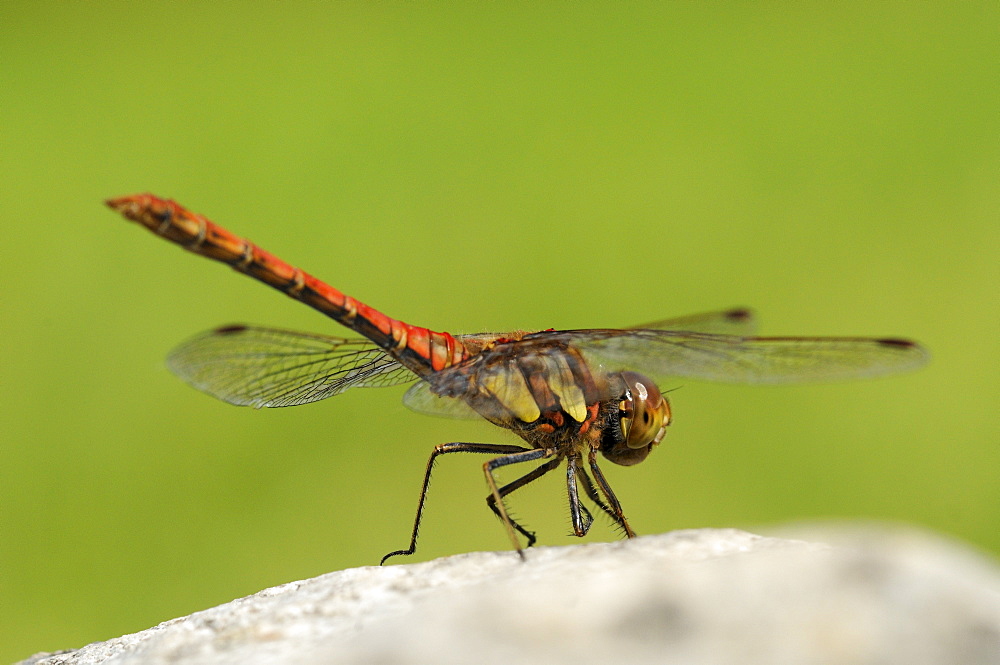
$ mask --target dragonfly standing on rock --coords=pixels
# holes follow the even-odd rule
[[[462,452],[491,455],[483,466],[488,489],[487,504],[500,519],[517,553],[524,556],[518,533],[530,548],[536,536],[510,517],[503,498],[565,463],[569,506],[574,534],[585,536],[594,518],[580,499],[580,490],[630,538],[636,536],[598,463],[598,456],[627,467],[643,461],[661,441],[672,418],[670,404],[655,382],[674,376],[735,383],[785,384],[875,377],[917,368],[927,361],[927,352],[913,341],[895,338],[816,337],[753,337],[751,312],[739,309],[678,318],[626,329],[549,330],[451,335],[395,320],[173,202],[147,193],[107,200],[112,209],[192,252],[221,262],[304,303],[368,339],[351,339],[243,325],[226,326],[201,334],[172,351],[167,361],[171,370],[193,386],[231,404],[264,407],[291,406],[321,400],[354,387],[392,386],[418,381],[404,396],[404,403],[416,411],[437,415],[481,417],[520,436],[527,445],[457,442],[436,445],[426,467],[409,546],[382,557],[414,554],[432,468],[439,455]],[[501,467],[528,462],[541,463],[508,484],[499,485],[494,474]]]

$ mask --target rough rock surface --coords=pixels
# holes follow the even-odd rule
[[[759,536],[736,530],[690,530],[614,543],[531,549],[524,564],[511,552],[464,554],[418,564],[350,569],[279,586],[130,635],[59,654],[38,654],[25,664],[133,664],[420,663],[593,663],[723,664],[993,664],[1000,663],[1000,570],[992,560],[953,543],[909,530],[873,528],[847,533],[827,528],[809,535],[835,545]]]

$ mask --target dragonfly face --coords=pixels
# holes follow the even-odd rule
[[[645,460],[654,447],[661,441],[671,420],[671,410],[667,399],[652,380],[637,372],[625,371],[620,374],[625,390],[618,404],[617,421],[619,427],[609,427],[602,440],[601,447],[602,454],[610,461],[619,465],[630,466]]]
[[[192,252],[226,264],[327,315],[367,339],[349,339],[252,326],[226,326],[196,337],[170,353],[167,366],[192,385],[229,403],[259,408],[292,406],[324,399],[355,387],[376,387],[418,382],[404,395],[404,403],[418,412],[457,417],[481,417],[522,437],[530,446],[456,442],[437,445],[428,461],[409,548],[389,553],[383,558],[414,553],[431,471],[438,455],[457,452],[490,455],[483,468],[489,490],[487,505],[500,518],[515,549],[524,556],[517,534],[534,544],[535,536],[507,514],[504,500],[509,494],[564,464],[574,534],[585,536],[593,520],[578,490],[630,537],[635,535],[597,462],[598,452],[613,463],[628,466],[642,462],[663,437],[672,417],[670,405],[652,378],[679,377],[733,383],[784,384],[854,379],[891,374],[923,366],[929,355],[916,343],[898,338],[810,337],[755,337],[752,314],[743,308],[660,321],[625,329],[595,329],[453,335],[407,324],[380,312],[175,203],[146,193],[107,200],[109,206],[156,234]],[[538,462],[532,470],[500,486],[494,473],[500,468],[526,462]]]

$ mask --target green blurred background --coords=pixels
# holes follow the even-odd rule
[[[511,442],[511,436],[483,423],[430,419],[401,406],[402,389],[358,390],[317,405],[265,412],[229,407],[187,387],[164,370],[162,356],[185,337],[219,324],[243,321],[341,335],[338,325],[244,277],[172,247],[103,208],[103,198],[146,190],[175,199],[397,318],[453,332],[555,327],[609,327],[734,305],[755,306],[766,334],[907,335],[928,345],[935,357],[925,370],[892,379],[818,387],[756,388],[679,382],[668,441],[642,466],[606,470],[639,533],[708,526],[744,527],[837,517],[904,521],[949,533],[993,553],[1000,551],[997,329],[1000,322],[1000,4],[984,3],[732,4],[596,4],[5,3],[0,18],[0,187],[4,268],[0,437],[0,662],[116,636],[284,582],[364,564],[406,544],[423,466],[433,444],[455,440]],[[479,457],[442,460],[433,487],[417,560],[510,544],[485,505]],[[572,544],[560,473],[516,495],[512,509],[549,544]],[[595,525],[590,542],[614,538],[606,520]]]

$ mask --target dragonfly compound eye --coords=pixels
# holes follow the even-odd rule
[[[609,428],[605,431],[600,448],[603,456],[613,463],[625,466],[635,465],[646,459],[653,447],[660,442],[671,419],[669,403],[656,386],[649,378],[635,372],[626,371],[619,374],[622,392],[617,411],[610,419]]]
[[[629,371],[621,373],[626,387],[625,395],[619,405],[622,434],[627,447],[631,449],[639,449],[658,444],[663,437],[671,418],[669,402],[650,379],[638,373]]]

